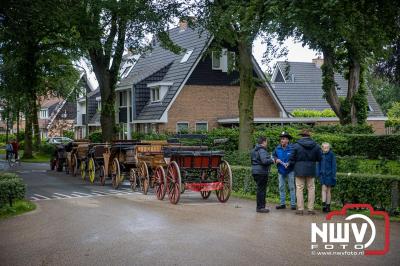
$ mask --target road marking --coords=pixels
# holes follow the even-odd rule
[[[55,199],[62,199],[62,197],[57,196],[53,195],[52,198]]]
[[[46,170],[37,170],[34,169],[30,171],[33,172],[44,173],[48,171]]]
[[[108,195],[107,192],[98,191],[94,190],[92,190],[92,192],[97,193],[101,195]]]
[[[77,194],[71,193],[71,196],[76,197],[85,197],[85,196]]]
[[[42,195],[36,194],[34,194],[34,196],[44,199],[50,199],[50,198]]]
[[[66,198],[73,198],[71,196],[59,193],[52,193],[55,195],[60,196]]]
[[[40,200],[39,198],[32,196],[29,198],[33,201]]]
[[[75,192],[71,192],[75,194],[80,194],[84,196],[90,196],[90,194],[83,193],[79,192],[77,192],[73,191]]]

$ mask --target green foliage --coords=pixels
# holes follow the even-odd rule
[[[295,117],[336,117],[336,114],[330,109],[325,109],[321,111],[317,110],[300,109],[296,109],[292,111],[292,115]]]
[[[349,173],[361,173],[389,175],[395,175],[400,176],[400,162],[396,160],[387,160],[383,158],[379,160],[372,160],[365,157],[353,156],[337,156],[337,166],[338,172]]]
[[[327,133],[334,134],[372,134],[374,133],[372,125],[365,124],[357,125],[359,124],[356,125],[316,125],[311,129],[315,133],[319,133],[323,134]]]
[[[383,207],[388,210],[391,208],[391,192],[392,184],[394,181],[400,182],[400,177],[398,176],[367,174],[357,174],[337,173],[337,184],[332,191],[332,200],[337,203],[341,204],[350,203],[367,203],[377,207]],[[251,168],[243,166],[232,166],[233,182],[233,191],[245,194],[255,195],[256,191],[256,186],[251,174]],[[267,195],[270,197],[277,197],[279,196],[277,171],[273,168],[270,174],[268,182],[268,190]],[[320,202],[321,200],[319,192],[321,188],[318,180],[316,180],[316,202]]]
[[[23,199],[25,195],[26,187],[21,178],[15,174],[9,173],[1,173],[0,176],[0,206],[4,205],[8,203],[9,203],[10,198],[13,202],[15,200],[19,200]]]
[[[6,205],[5,205],[2,207],[0,207],[0,219],[1,219],[17,215],[34,210],[36,207],[37,206],[33,203],[29,201],[25,200],[16,200],[13,204],[12,206]]]
[[[69,139],[74,139],[75,136],[74,131],[70,130],[72,131],[63,131],[63,136],[66,137],[71,138]]]
[[[56,148],[56,145],[54,144],[45,143],[41,143],[39,146],[39,152],[42,154],[47,155],[51,155],[51,157],[54,153]]]
[[[88,137],[89,140],[93,143],[102,143],[102,132],[100,131],[95,131],[91,133],[90,133]]]

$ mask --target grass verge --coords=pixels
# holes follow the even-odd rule
[[[48,163],[50,160],[50,156],[47,154],[43,154],[39,152],[34,152],[33,156],[34,156],[33,158],[25,159],[21,159],[21,162],[36,163]],[[21,158],[23,158],[23,150],[21,150],[19,156]]]
[[[36,205],[33,203],[27,200],[19,200],[14,202],[12,207],[11,207],[7,204],[4,206],[0,208],[0,219],[4,219],[13,216],[19,215],[33,210],[36,209]]]

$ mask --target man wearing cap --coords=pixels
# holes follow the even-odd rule
[[[278,171],[279,186],[280,200],[280,205],[276,206],[276,209],[286,209],[286,192],[285,179],[287,179],[290,193],[290,202],[292,210],[296,210],[296,198],[294,180],[294,176],[293,165],[288,166],[289,158],[291,155],[293,148],[291,144],[289,143],[292,138],[289,133],[283,131],[280,135],[280,143],[275,149],[273,153],[274,160],[277,165]]]
[[[296,186],[297,208],[296,214],[303,215],[304,209],[304,197],[303,192],[305,184],[307,183],[308,201],[308,214],[314,215],[315,185],[314,181],[316,174],[316,162],[321,161],[321,150],[319,146],[315,141],[311,139],[309,130],[305,129],[301,131],[300,135],[302,138],[297,141],[293,146],[293,150],[291,155],[289,159],[288,167],[294,166],[294,170],[296,178]]]

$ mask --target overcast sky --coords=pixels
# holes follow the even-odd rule
[[[307,46],[303,47],[301,43],[296,43],[291,37],[283,43],[288,48],[288,53],[287,57],[279,58],[275,58],[270,64],[271,69],[277,61],[283,61],[287,59],[288,61],[303,62],[311,62],[312,59],[317,57],[318,55],[317,51],[312,50]],[[253,45],[253,52],[254,56],[264,71],[266,70],[268,66],[262,63],[263,55],[265,51],[265,44],[261,44],[261,39],[257,39]]]

